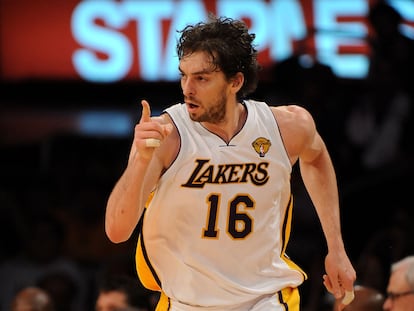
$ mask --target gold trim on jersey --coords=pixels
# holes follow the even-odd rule
[[[283,289],[277,293],[279,302],[284,306],[286,311],[299,311],[300,309],[300,296],[298,288],[294,288],[288,287]]]
[[[171,306],[170,302],[170,298],[163,292],[161,292],[160,298],[157,304],[155,311],[166,311],[170,310]]]
[[[140,235],[137,245],[135,258],[137,274],[141,282],[147,289],[155,291],[159,291],[161,290],[158,278],[153,268],[152,267],[146,254],[145,247],[142,241],[142,236]]]
[[[154,269],[151,264],[147,254],[144,242],[143,236],[142,227],[141,227],[136,248],[135,261],[137,274],[142,284],[148,289],[155,291],[160,291],[161,289],[160,281]],[[145,209],[142,216],[142,225],[144,222],[145,212],[154,195],[154,192],[151,192],[147,200],[145,205]]]
[[[290,238],[291,229],[292,225],[293,205],[293,195],[291,195],[290,199],[287,206],[282,228],[282,244],[283,246],[281,252],[281,259],[285,261],[289,267],[300,272],[303,276],[304,280],[308,278],[307,274],[295,263],[292,261],[286,253],[286,249]]]

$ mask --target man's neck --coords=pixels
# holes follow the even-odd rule
[[[201,122],[202,125],[211,132],[214,133],[220,137],[227,143],[238,133],[243,126],[246,120],[247,116],[247,110],[245,106],[240,103],[236,103],[235,107],[226,112],[226,115],[223,121],[216,123]]]

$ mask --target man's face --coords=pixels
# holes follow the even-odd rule
[[[97,311],[114,311],[125,308],[129,307],[125,293],[123,293],[119,291],[111,291],[107,292],[104,292],[100,293],[97,299],[95,309]]]
[[[199,122],[207,122],[216,124],[225,121],[226,108],[229,98],[235,101],[235,96],[234,91],[231,86],[231,81],[227,80],[223,72],[217,68],[212,63],[211,56],[204,52],[196,52],[183,57],[180,61],[179,69],[181,73],[181,86],[189,114],[192,120]]]
[[[385,301],[383,308],[384,310],[393,311],[414,311],[414,292],[410,288],[405,278],[405,267],[400,267],[397,271],[392,272],[387,288],[388,297]],[[407,294],[398,296],[402,293],[409,293]]]

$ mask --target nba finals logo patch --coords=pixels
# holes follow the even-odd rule
[[[271,141],[263,137],[258,137],[252,144],[252,145],[254,149],[259,155],[260,157],[264,157],[265,155],[268,151],[271,145]]]

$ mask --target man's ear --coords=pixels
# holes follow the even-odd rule
[[[236,89],[236,92],[238,92],[243,85],[244,81],[244,77],[243,73],[239,72],[238,71],[232,79],[232,84],[231,82],[232,87]]]

